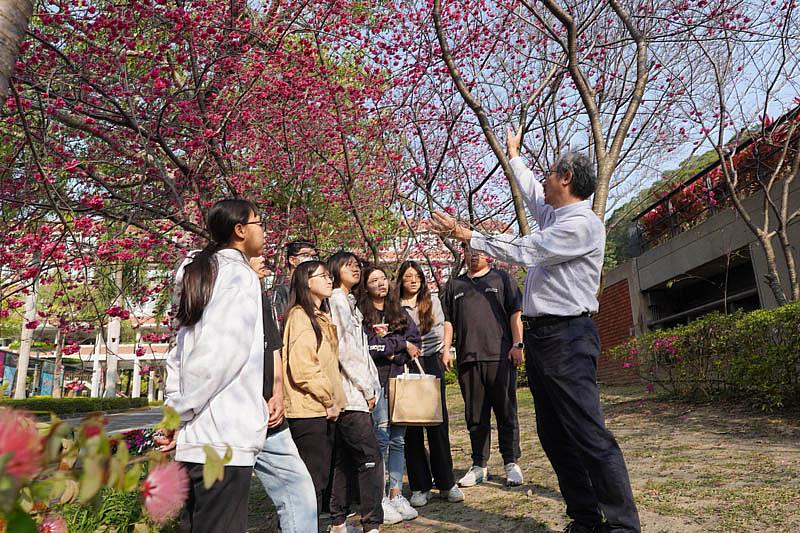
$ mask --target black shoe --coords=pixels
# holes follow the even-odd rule
[[[603,531],[602,525],[587,525],[587,524],[575,521],[571,521],[564,529],[564,533],[599,533]]]

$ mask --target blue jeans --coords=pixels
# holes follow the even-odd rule
[[[405,458],[404,454],[406,426],[391,425],[389,421],[389,411],[388,400],[383,393],[385,389],[381,389],[372,414],[376,437],[384,462],[384,469],[388,474],[387,492],[393,489],[402,489],[403,481],[403,474],[405,467]]]
[[[282,533],[304,533],[317,531],[317,502],[313,481],[304,463],[301,459],[288,428],[277,432],[269,432],[261,451],[257,456],[254,471],[277,510]]]

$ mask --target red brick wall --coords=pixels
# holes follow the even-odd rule
[[[630,370],[622,368],[622,362],[611,360],[607,354],[608,350],[632,337],[634,333],[634,323],[632,314],[628,283],[626,279],[604,288],[599,303],[599,310],[595,318],[600,335],[602,352],[598,364],[598,381],[607,384],[626,384],[638,381],[636,374]]]

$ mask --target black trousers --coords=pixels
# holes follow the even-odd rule
[[[322,511],[325,492],[330,480],[336,422],[327,420],[324,416],[313,418],[301,418],[287,419],[292,437],[298,449],[298,453],[308,469],[313,481],[317,499],[318,517]]]
[[[429,491],[433,486],[432,479],[438,489],[443,490],[448,490],[454,486],[453,463],[449,435],[449,426],[445,392],[444,368],[439,353],[418,358],[425,373],[439,377],[441,381],[441,391],[443,423],[437,426],[425,427],[407,427],[405,438],[405,456],[409,485],[412,491]],[[424,436],[427,432],[430,455],[425,448]],[[416,370],[416,364],[409,367]]]
[[[505,464],[516,462],[521,455],[519,443],[519,425],[517,413],[516,386],[517,371],[514,365],[504,356],[498,361],[487,361],[459,363],[458,372],[458,379],[465,405],[465,417],[471,443],[473,465],[485,467],[490,455],[491,433],[491,411],[494,411],[498,432],[499,448]]]
[[[183,533],[240,533],[246,531],[247,527],[249,489],[253,470],[253,466],[225,466],[223,479],[214,483],[210,489],[205,489],[203,483],[203,464],[193,463],[183,463],[187,470],[190,488],[188,498],[180,517],[179,529]]]
[[[600,343],[595,323],[590,317],[581,317],[541,326],[525,326],[526,367],[529,384],[534,400],[538,434],[543,448],[556,473],[562,494],[567,504],[567,513],[572,519],[587,525],[595,525],[601,522],[601,511],[606,517],[610,531],[640,531],[640,524],[623,455],[614,437],[606,427],[600,403],[596,375],[597,360],[600,352]]]
[[[383,522],[383,514],[382,503],[384,479],[382,457],[375,436],[371,414],[367,412],[344,411],[336,422],[335,462],[330,505],[333,526],[345,523],[349,508],[349,495],[352,490],[352,478],[357,475],[357,484],[360,516],[364,531],[379,529]]]

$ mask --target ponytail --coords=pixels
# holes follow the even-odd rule
[[[237,199],[228,199],[219,201],[213,205],[209,211],[207,223],[212,239],[206,247],[194,256],[191,262],[185,266],[184,271],[180,299],[176,319],[181,326],[190,327],[201,319],[204,310],[211,298],[217,273],[217,262],[215,254],[227,246],[233,236],[236,224],[246,224],[252,213],[257,213],[256,206],[247,200]]]

